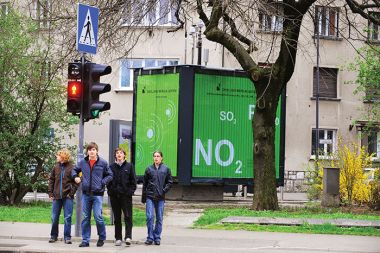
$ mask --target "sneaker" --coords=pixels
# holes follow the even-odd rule
[[[145,243],[147,245],[152,245],[153,243],[154,242],[150,240],[146,240]]]
[[[121,240],[116,240],[115,242],[115,246],[121,246],[122,242]]]
[[[82,241],[79,245],[79,247],[89,247],[89,243],[84,242]]]
[[[160,241],[155,241],[154,244],[158,246],[160,245]]]
[[[96,247],[97,246],[98,247],[102,247],[104,245],[104,241],[100,239],[97,241]]]
[[[51,243],[53,243],[57,241],[57,238],[51,237],[53,238],[50,238],[48,242]]]
[[[130,246],[131,244],[131,239],[130,238],[126,238],[125,242],[127,246]]]
[[[63,242],[66,244],[72,244],[72,241],[69,239],[68,239]]]

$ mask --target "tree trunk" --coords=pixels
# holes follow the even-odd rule
[[[14,204],[16,204],[16,205],[22,202],[23,198],[28,192],[32,190],[30,186],[23,186],[19,188],[18,193],[15,197],[14,200]]]
[[[275,121],[277,105],[277,96],[271,93],[268,89],[261,98],[257,95],[260,100],[256,101],[255,115],[252,121],[254,145],[253,151],[254,163],[254,195],[252,208],[255,210],[278,210],[278,203],[276,189],[275,157]],[[260,91],[256,94],[262,94]]]

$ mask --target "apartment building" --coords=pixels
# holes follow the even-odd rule
[[[319,148],[324,151],[318,158],[327,159],[330,153],[336,150],[339,137],[348,142],[355,141],[367,146],[369,151],[376,153],[376,160],[380,159],[380,129],[375,127],[369,135],[362,135],[362,129],[366,124],[364,113],[371,101],[363,102],[363,93],[354,94],[356,87],[355,81],[357,73],[347,70],[347,64],[353,61],[357,53],[357,49],[365,45],[362,35],[369,41],[380,43],[379,27],[359,17],[354,18],[357,25],[354,29],[347,24],[347,18],[343,7],[344,1],[334,1],[326,6],[320,0],[310,10],[310,15],[305,15],[298,44],[299,46],[295,70],[286,88],[285,170],[292,178],[303,180],[304,172],[315,158],[315,147],[317,120],[319,132]],[[149,68],[169,65],[198,64],[198,52],[202,52],[201,65],[214,68],[242,69],[230,52],[219,44],[206,40],[202,34],[204,27],[195,14],[185,23],[183,28],[175,32],[167,32],[179,23],[174,15],[175,7],[168,8],[168,0],[161,0],[159,5],[137,25],[132,29],[144,29],[149,26],[149,31],[143,34],[138,42],[130,51],[126,57],[113,57],[104,53],[108,50],[103,50],[92,58],[94,62],[112,65],[112,74],[105,77],[103,81],[109,82],[112,87],[111,92],[102,95],[101,100],[111,102],[111,110],[102,113],[99,119],[85,123],[84,142],[95,141],[100,145],[100,155],[109,158],[115,142],[123,143],[128,138],[122,132],[124,127],[127,132],[132,128],[133,91],[133,68]],[[255,36],[260,39],[259,46],[271,48],[265,41],[279,40],[282,29],[282,17],[258,12],[256,21]],[[28,1],[31,16],[44,27],[48,26],[48,12],[55,1],[43,0]],[[268,65],[275,60],[276,46],[268,57],[265,50],[253,53],[259,64]],[[319,100],[317,113],[317,72],[319,71]],[[0,5],[2,11],[6,13],[8,2],[3,0]],[[198,46],[202,41],[202,51]],[[127,20],[124,25],[130,27]],[[354,14],[348,14],[350,19]],[[165,7],[168,11],[161,11]]]

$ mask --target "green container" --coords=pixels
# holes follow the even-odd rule
[[[254,175],[252,151],[253,143],[252,122],[256,100],[256,95],[254,86],[244,71],[217,69],[209,69],[204,67],[183,65],[158,69],[135,69],[133,133],[133,150],[132,159],[135,164],[137,176],[142,176],[147,166],[153,163],[152,153],[156,150],[162,151],[164,156],[164,162],[171,170],[177,182],[183,185],[199,183],[252,184],[252,179]],[[283,186],[284,164],[284,133],[285,105],[284,96],[282,96],[277,110],[275,148],[277,184]]]

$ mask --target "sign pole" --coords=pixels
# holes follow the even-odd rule
[[[98,27],[99,9],[95,7],[82,4],[78,2],[77,19],[77,25],[76,46],[78,51],[82,52],[81,61],[82,70],[81,73],[81,84],[82,88],[81,107],[80,112],[79,135],[79,144],[77,158],[78,164],[84,157],[83,151],[84,125],[84,114],[83,116],[84,107],[83,103],[84,101],[84,91],[86,87],[84,87],[85,83],[84,81],[85,61],[85,53],[96,54],[97,44]],[[76,196],[76,212],[75,235],[77,237],[81,235],[82,205],[82,190],[80,185],[77,191]]]
[[[84,131],[83,104],[84,79],[85,57],[85,53],[83,53],[81,57],[81,66],[82,64],[81,70],[82,68],[81,75],[81,83],[82,91],[80,116],[79,131],[79,139],[77,159],[77,163],[78,163],[84,158],[83,149],[83,143]],[[75,232],[75,236],[78,237],[81,235],[81,231],[82,209],[82,203],[81,201],[82,197],[82,193],[81,184],[80,184],[77,191],[76,196],[76,215]]]

